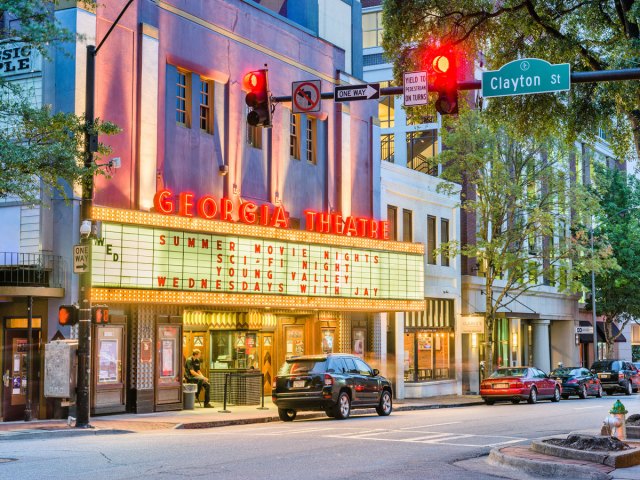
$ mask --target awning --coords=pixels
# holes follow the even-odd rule
[[[605,343],[604,323],[598,320],[597,324],[597,328],[598,342]],[[593,334],[579,334],[579,343],[593,343]],[[579,320],[579,326],[592,327],[592,322],[584,320]],[[627,341],[626,337],[622,334],[616,338],[615,343],[621,343]],[[612,324],[612,333],[615,337],[619,332],[618,327],[614,324]]]

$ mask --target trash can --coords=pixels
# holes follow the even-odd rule
[[[195,397],[197,390],[197,384],[183,384],[183,408],[186,410],[193,410],[195,407]]]

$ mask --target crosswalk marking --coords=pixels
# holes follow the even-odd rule
[[[430,427],[449,425],[459,424],[462,422],[445,422],[443,423],[439,423],[420,426],[415,426],[402,428],[401,430],[409,430],[425,428],[432,428]]]

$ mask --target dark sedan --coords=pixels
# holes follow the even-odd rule
[[[590,395],[601,399],[603,392],[602,385],[598,377],[585,368],[579,367],[561,367],[551,372],[549,377],[556,378],[562,385],[562,398],[566,399],[573,394],[583,399]]]
[[[297,411],[304,410],[324,411],[328,416],[340,419],[348,418],[352,408],[375,408],[379,415],[386,416],[392,412],[392,390],[390,382],[378,373],[378,369],[373,369],[357,356],[345,354],[331,354],[327,355],[301,356],[288,358],[279,371],[273,383],[272,398],[273,402],[278,408],[280,418],[284,421],[291,421],[295,419]]]

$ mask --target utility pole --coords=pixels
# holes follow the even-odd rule
[[[90,268],[86,271],[79,274],[79,294],[78,361],[76,428],[93,428],[90,424],[91,348],[91,273]],[[97,47],[87,44],[86,72],[85,141],[84,166],[88,173],[94,165],[94,154],[98,149],[98,141],[97,134],[94,130],[95,112],[95,59],[100,49],[123,15],[134,0],[129,0]],[[92,230],[91,211],[94,193],[94,180],[92,174],[87,173],[83,179],[82,188],[82,195],[80,237],[80,243],[89,249],[89,258],[91,258],[91,240]]]

